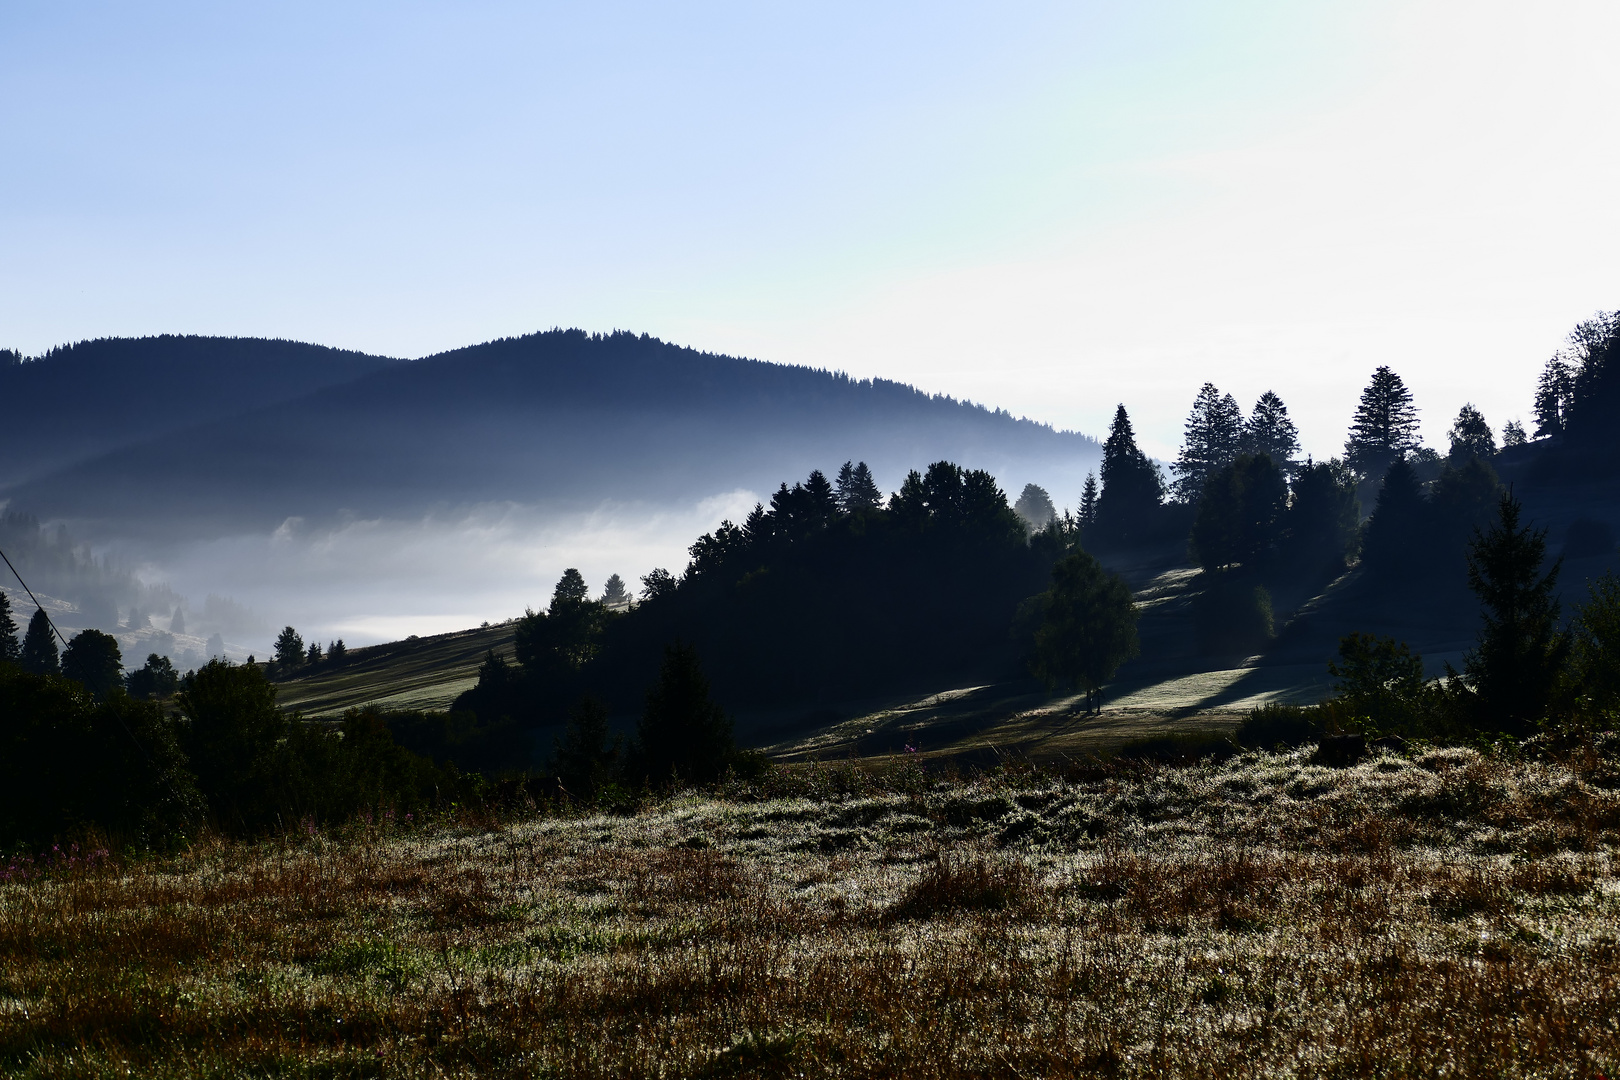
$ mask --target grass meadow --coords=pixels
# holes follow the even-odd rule
[[[1620,748],[1589,744],[1548,760],[1454,748],[1383,754],[1346,770],[1313,765],[1310,749],[1177,766],[1113,761],[957,777],[914,761],[781,766],[759,781],[661,799],[619,815],[551,809],[298,828],[259,844],[203,840],[179,856],[130,859],[73,852],[11,863],[0,882],[0,1073],[25,1077],[517,1077],[1614,1076],[1620,1067]]]

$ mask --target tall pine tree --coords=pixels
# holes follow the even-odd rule
[[[1184,502],[1196,503],[1209,477],[1232,463],[1242,448],[1244,437],[1244,424],[1241,411],[1235,399],[1229,394],[1223,396],[1213,384],[1205,383],[1198,393],[1185,425],[1184,442],[1176,463],[1171,467],[1178,477],[1173,486],[1177,497]]]
[[[1119,545],[1138,540],[1154,526],[1164,494],[1163,479],[1158,467],[1138,448],[1126,409],[1121,403],[1117,408],[1109,436],[1105,443],[1102,467],[1102,489],[1097,502],[1096,531],[1104,543]]]
[[[1346,443],[1346,460],[1364,478],[1382,477],[1396,458],[1419,446],[1417,434],[1418,421],[1411,394],[1398,375],[1387,366],[1380,366],[1363,392]]]

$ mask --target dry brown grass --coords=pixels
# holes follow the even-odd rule
[[[201,1076],[1594,1076],[1620,1067],[1620,890],[1615,867],[1620,811],[1611,762],[1532,763],[1449,749],[1334,771],[1309,764],[1309,750],[1174,769],[1143,765],[951,780],[832,767],[774,778],[771,789],[667,800],[634,817],[567,816],[400,831],[369,827],[257,846],[214,843],[169,860],[55,871],[0,884],[0,1072],[30,1077]]]

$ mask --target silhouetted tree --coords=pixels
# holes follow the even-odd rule
[[[1488,728],[1518,733],[1533,729],[1545,716],[1569,647],[1568,637],[1558,629],[1560,605],[1555,592],[1562,559],[1543,572],[1545,557],[1545,530],[1519,524],[1523,507],[1509,491],[1499,498],[1497,523],[1488,531],[1478,534],[1468,554],[1468,581],[1482,603],[1482,628],[1477,647],[1466,656],[1465,672],[1477,704],[1480,723]]]
[[[622,608],[628,606],[629,598],[625,583],[618,573],[613,573],[605,584],[601,603],[611,608]]]
[[[254,818],[256,793],[262,790],[273,767],[272,752],[288,731],[288,723],[275,704],[276,690],[257,665],[239,666],[216,660],[185,676],[176,702],[187,722],[181,727],[181,743],[197,779],[197,784],[215,817],[225,824],[240,828]]]
[[[567,568],[554,588],[552,605],[576,603],[588,600],[588,588],[582,575],[577,568]]]
[[[282,670],[291,671],[299,667],[305,660],[304,643],[302,637],[289,625],[280,632],[274,644],[274,661]]]
[[[1172,471],[1178,476],[1173,486],[1176,496],[1183,502],[1196,504],[1208,479],[1231,463],[1241,450],[1245,436],[1243,416],[1236,400],[1229,394],[1222,396],[1213,384],[1205,383],[1199,391],[1186,422],[1183,446]],[[1107,482],[1107,472],[1105,464],[1105,487]]]
[[[1380,366],[1363,392],[1346,443],[1346,460],[1362,477],[1374,477],[1386,473],[1394,460],[1417,447],[1418,421],[1411,394],[1398,375],[1387,366]]]
[[[59,654],[54,633],[48,617],[42,608],[38,608],[30,620],[20,651],[19,663],[25,670],[36,674],[53,675],[60,673]]]
[[[174,634],[182,634],[186,632],[185,627],[185,622],[182,610],[180,606],[176,605],[170,620],[169,631]]]
[[[1320,573],[1336,577],[1345,567],[1347,559],[1356,553],[1360,537],[1360,507],[1354,476],[1342,462],[1335,460],[1318,464],[1308,460],[1298,471],[1292,483],[1292,495],[1285,519],[1285,559],[1298,572],[1313,575]]]
[[[323,651],[318,642],[312,640],[309,644],[306,654],[306,663],[311,666],[319,664],[323,658]]]
[[[1563,421],[1565,431],[1577,444],[1616,443],[1614,417],[1620,414],[1620,312],[1598,312],[1594,317],[1577,325],[1571,333],[1565,352],[1572,370],[1572,384]]]
[[[559,580],[547,610],[541,614],[529,610],[518,622],[514,632],[514,650],[517,660],[530,675],[544,677],[553,673],[570,675],[576,673],[595,655],[607,614],[605,606],[589,599],[584,579],[577,569],[568,568]]]
[[[0,590],[0,663],[19,661],[21,654],[21,644],[18,637],[18,628],[13,617],[11,602],[4,592]]]
[[[1248,419],[1243,426],[1242,450],[1250,455],[1268,455],[1286,476],[1293,476],[1299,466],[1294,456],[1299,452],[1298,430],[1290,418],[1285,405],[1275,393],[1268,390],[1257,401]]]
[[[1535,435],[1539,438],[1563,433],[1565,420],[1574,395],[1574,372],[1572,367],[1561,355],[1555,354],[1548,361],[1539,379],[1534,401],[1534,410],[1537,423]]]
[[[1102,488],[1098,501],[1096,517],[1096,531],[1104,542],[1122,544],[1137,539],[1154,524],[1164,493],[1163,479],[1158,468],[1135,444],[1133,428],[1122,403],[1117,409],[1104,450],[1102,469]]]
[[[328,662],[334,665],[342,663],[346,659],[347,649],[344,640],[340,638],[328,645],[327,654]]]
[[[1087,711],[1100,710],[1101,687],[1115,675],[1121,665],[1138,654],[1137,612],[1128,588],[1117,574],[1107,573],[1091,554],[1078,550],[1053,567],[1051,585],[1043,596],[1044,616],[1035,634],[1031,670],[1050,685],[1065,683],[1085,690]]]
[[[1471,403],[1466,403],[1462,407],[1448,434],[1450,445],[1449,456],[1453,465],[1461,465],[1471,457],[1488,460],[1496,453],[1495,436],[1484,417]]]
[[[643,587],[642,600],[646,603],[674,594],[677,586],[675,578],[667,569],[656,568],[640,578]]]
[[[1486,528],[1496,513],[1501,489],[1500,481],[1494,469],[1485,460],[1469,454],[1460,466],[1447,465],[1430,487],[1429,502],[1430,527],[1427,535],[1411,538],[1417,546],[1427,548],[1433,562],[1450,577],[1454,572],[1451,568],[1463,566],[1467,547],[1476,529]]]
[[[176,692],[179,684],[179,677],[169,658],[151,652],[142,668],[127,674],[124,685],[131,696],[145,700],[166,697]]]
[[[1288,487],[1281,471],[1268,455],[1241,455],[1237,460],[1211,475],[1203,487],[1190,540],[1197,559],[1207,571],[1239,562],[1251,573],[1273,562],[1282,535],[1283,518],[1288,506]]]
[[[1386,575],[1407,575],[1427,564],[1427,552],[1421,550],[1420,545],[1427,538],[1428,508],[1415,472],[1404,457],[1399,457],[1390,465],[1380,488],[1374,511],[1366,526],[1362,548],[1363,559],[1369,568]]]
[[[647,694],[645,707],[638,729],[637,755],[641,772],[653,782],[660,784],[675,780],[691,783],[708,783],[718,778],[735,752],[732,721],[718,704],[711,700],[709,686],[694,648],[678,642],[666,648],[657,684]]]
[[[1095,475],[1088,471],[1082,490],[1077,516],[1078,524],[1083,531],[1095,524],[1099,490]]]
[[[1057,512],[1048,493],[1041,487],[1033,483],[1027,483],[1018,500],[1014,505],[1014,511],[1026,524],[1032,533],[1045,528],[1057,517]]]
[[[554,744],[552,767],[562,788],[575,798],[589,802],[613,778],[620,753],[620,741],[610,735],[607,709],[599,700],[586,696],[570,711],[568,723],[563,735]]]
[[[1518,419],[1510,420],[1504,425],[1503,434],[1503,449],[1526,445],[1528,439],[1524,428]]]
[[[87,629],[78,633],[69,642],[61,657],[62,676],[81,683],[98,699],[103,699],[114,690],[123,687],[123,670],[121,653],[116,639],[102,631]]]
[[[839,471],[837,483],[837,497],[839,509],[845,513],[877,509],[882,501],[882,495],[865,461],[853,465],[847,460]]]

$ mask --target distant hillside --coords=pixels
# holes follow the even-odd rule
[[[260,358],[266,367],[251,380],[239,369],[172,403],[150,393],[128,412],[166,417],[157,434],[12,485],[0,494],[43,519],[71,519],[96,536],[133,531],[204,533],[272,528],[291,515],[317,520],[337,515],[408,516],[490,500],[586,509],[607,500],[672,503],[739,488],[772,490],[781,479],[858,458],[870,462],[885,489],[898,488],[906,470],[943,457],[990,470],[1009,485],[1032,479],[1053,487],[1060,502],[1073,502],[1083,475],[1101,456],[1096,440],[884,380],[857,380],[838,374],[705,353],[626,333],[598,336],[571,329],[496,341],[406,363],[276,342],[234,342],[235,356]],[[176,387],[211,354],[196,338],[95,343],[96,372],[115,370],[128,382],[150,369],[154,381]],[[43,419],[34,422],[37,439],[56,417],[76,417],[86,409],[63,376],[44,376],[80,360],[54,356],[22,366]],[[138,425],[106,423],[107,433],[85,440],[103,446]],[[109,395],[97,390],[95,417],[117,416]],[[182,429],[168,419],[179,414],[200,422]],[[76,431],[96,426],[80,417]]]
[[[24,363],[0,363],[0,499],[6,488],[118,448],[259,408],[367,375],[401,361],[290,341],[167,335],[134,339],[102,339],[59,347]]]

